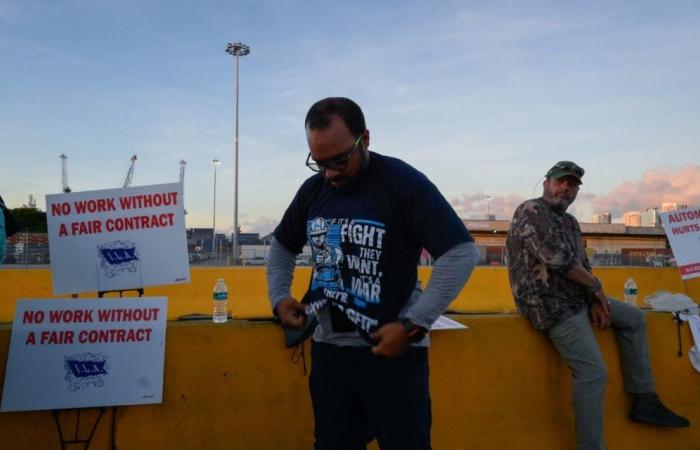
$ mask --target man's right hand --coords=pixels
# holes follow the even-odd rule
[[[276,312],[283,326],[290,328],[302,329],[305,324],[307,317],[305,313],[305,306],[290,296],[284,299],[279,301],[276,306]]]

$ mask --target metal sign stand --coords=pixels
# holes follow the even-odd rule
[[[56,424],[61,444],[61,449],[65,450],[67,445],[80,444],[84,444],[84,448],[85,450],[89,449],[93,437],[96,429],[107,408],[105,406],[100,408],[78,408],[71,410],[53,410],[52,415]],[[79,433],[81,416],[81,412],[87,409],[99,409],[99,414],[93,425],[87,438],[83,439],[79,438]],[[62,411],[75,411],[77,415],[74,436],[73,438],[66,438],[64,435],[59,418],[59,416]],[[114,450],[114,416],[117,410],[113,409],[112,413],[113,417],[112,424],[112,447]]]
[[[143,297],[144,293],[144,288],[134,288],[132,289],[116,290],[98,291],[98,298],[103,298],[105,294],[110,293],[119,293],[119,297],[122,298],[124,292],[135,291],[138,293],[138,297]]]
[[[683,321],[680,317],[680,315],[683,311],[672,312],[673,319],[676,324],[677,328],[678,347],[678,351],[677,355],[679,358],[683,356],[682,346],[681,327],[683,325]]]
[[[99,408],[77,408],[65,410],[53,410],[52,415],[55,421],[61,444],[61,449],[66,450],[66,445],[84,444],[83,450],[88,450],[97,427],[108,407],[101,407]],[[84,439],[79,438],[80,421],[82,412],[89,409],[96,409],[100,412],[93,425],[88,437]],[[77,415],[74,437],[67,439],[64,435],[59,418],[60,413],[65,411],[75,411]],[[116,418],[117,406],[111,406],[112,412],[110,434],[110,449],[116,450],[116,443],[115,439],[116,431]],[[140,299],[144,294],[144,288],[135,288],[133,289],[118,290],[98,291],[98,298],[104,298],[104,295],[110,293],[118,293],[121,299],[124,292],[133,291],[137,292]],[[76,294],[74,298],[78,298]]]

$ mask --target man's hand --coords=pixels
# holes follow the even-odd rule
[[[276,306],[276,312],[283,326],[290,328],[302,329],[305,324],[307,319],[305,312],[305,306],[290,296],[284,299],[279,301]]]
[[[610,317],[611,314],[610,301],[607,296],[604,292],[602,288],[601,288],[593,294],[594,297],[598,303],[601,303],[604,308],[606,312]]]
[[[609,327],[611,322],[611,311],[609,301],[601,288],[594,295],[595,299],[593,303],[591,304],[589,313],[592,324],[599,329],[603,330]]]
[[[378,342],[372,349],[373,354],[380,356],[391,358],[397,358],[401,356],[408,350],[410,342],[409,337],[401,323],[399,321],[390,323],[384,325],[369,336]]]

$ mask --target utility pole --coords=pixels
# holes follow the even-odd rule
[[[68,185],[67,168],[67,155],[62,154],[60,155],[61,161],[61,174],[62,192],[66,193],[72,192]]]
[[[239,245],[238,206],[238,185],[239,163],[239,72],[239,63],[240,57],[250,54],[250,47],[240,42],[235,43],[229,43],[226,48],[226,52],[236,57],[235,99],[235,139],[234,158],[235,162],[234,181],[234,223],[233,246],[233,265],[239,265]]]

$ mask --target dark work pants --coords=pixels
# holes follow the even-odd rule
[[[376,437],[382,450],[430,450],[431,407],[429,392],[429,377],[427,348],[410,348],[406,354],[396,359],[380,358],[372,354],[369,347],[341,347],[329,344],[312,342],[312,368],[309,380],[315,423],[315,450],[365,450],[369,431]]]

